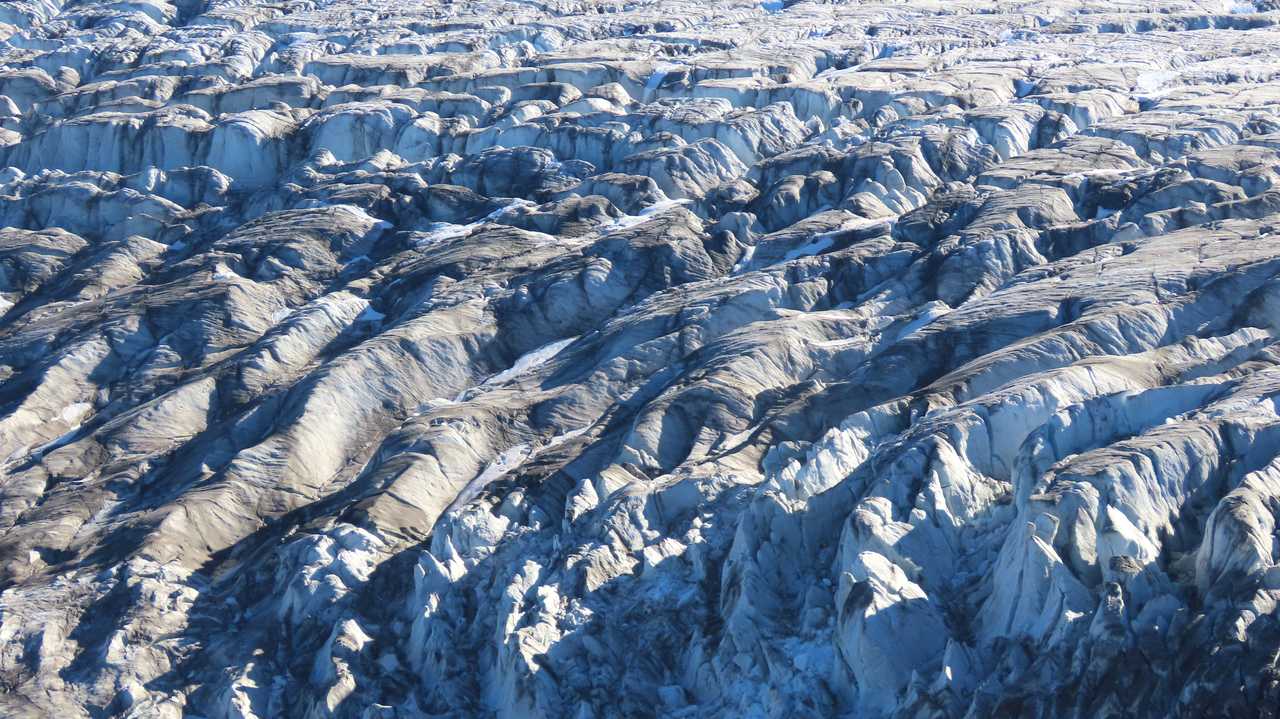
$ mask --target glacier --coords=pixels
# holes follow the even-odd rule
[[[1280,9],[1278,0],[413,0],[4,0],[0,11],[0,716],[261,719],[744,717],[1263,717],[1280,708]]]

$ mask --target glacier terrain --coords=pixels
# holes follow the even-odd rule
[[[1280,704],[1280,1],[1194,0],[3,0],[0,24],[0,717],[172,719],[491,717],[499,719],[1275,716]]]

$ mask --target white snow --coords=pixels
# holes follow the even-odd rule
[[[576,336],[546,344],[527,353],[518,358],[509,368],[491,376],[484,381],[483,385],[498,385],[520,376],[541,366],[554,357],[562,350],[574,342],[577,338]]]

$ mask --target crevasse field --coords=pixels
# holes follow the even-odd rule
[[[1253,717],[1280,709],[1280,543],[1280,1],[944,0],[814,2],[722,0],[3,0],[0,7],[0,717],[73,719],[718,718]]]

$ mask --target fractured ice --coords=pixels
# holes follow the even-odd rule
[[[1280,707],[1280,69],[1280,2],[1220,0],[766,0],[279,0],[6,0],[0,10],[0,715],[8,717],[363,717],[1252,717]]]

